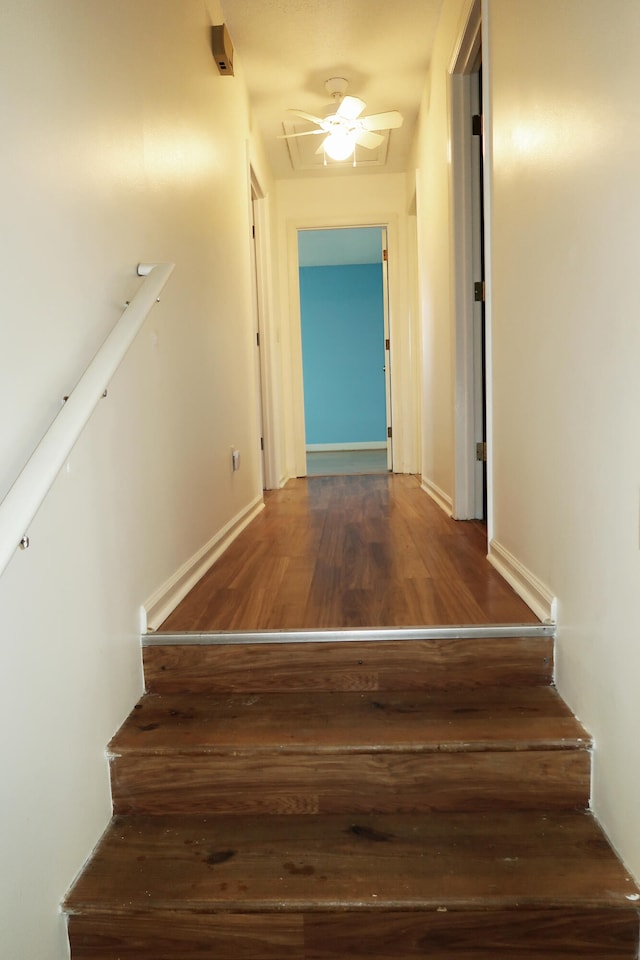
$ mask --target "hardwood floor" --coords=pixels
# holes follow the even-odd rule
[[[416,477],[405,475],[371,475],[367,476],[315,477],[290,481],[282,490],[265,493],[265,510],[245,530],[161,626],[161,632],[194,631],[383,627],[460,624],[537,623],[537,618],[487,562],[486,526],[478,521],[454,522],[421,490]]]
[[[307,452],[306,460],[307,476],[324,476],[370,474],[384,474],[388,473],[387,460],[387,453],[386,449],[373,449]]]

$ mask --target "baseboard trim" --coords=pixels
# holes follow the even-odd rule
[[[363,450],[387,450],[387,441],[374,441],[316,444],[307,444],[305,448],[307,453],[322,452],[356,451]]]
[[[543,623],[555,624],[557,620],[557,598],[549,588],[544,584],[530,571],[507,549],[494,539],[489,544],[488,560]]]
[[[436,503],[449,517],[453,517],[453,501],[451,497],[442,490],[434,483],[423,476],[421,479],[421,489],[431,497]]]
[[[153,631],[158,628],[192,588],[245,528],[265,507],[261,495],[233,518],[198,551],[177,570],[174,575],[158,588],[144,604],[142,610],[142,634],[149,630]]]

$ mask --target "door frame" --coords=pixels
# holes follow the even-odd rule
[[[340,218],[303,218],[287,221],[287,233],[289,313],[291,324],[290,348],[293,444],[293,476],[306,477],[306,460],[302,358],[302,343],[299,274],[298,231],[366,227],[386,228],[388,245],[389,324],[391,348],[390,357],[392,456],[395,472],[414,472],[404,467],[414,461],[414,452],[407,447],[412,431],[405,429],[403,411],[410,411],[413,405],[410,332],[408,323],[403,326],[399,310],[396,305],[395,291],[400,289],[401,277],[398,218],[396,214],[355,220]]]
[[[481,0],[473,0],[469,7],[467,18],[451,56],[448,70],[449,122],[451,161],[449,169],[449,195],[452,214],[452,270],[454,316],[455,414],[454,477],[453,517],[459,520],[483,517],[483,502],[485,493],[488,513],[491,505],[489,461],[485,492],[482,466],[476,459],[476,443],[478,439],[478,425],[482,423],[482,406],[486,411],[487,432],[489,431],[491,406],[489,366],[489,316],[486,310],[486,373],[483,387],[480,382],[481,368],[481,346],[478,330],[480,305],[474,301],[474,283],[479,277],[479,232],[477,203],[478,195],[478,171],[474,170],[473,161],[471,119],[474,93],[472,77],[476,72],[481,48],[482,9]],[[489,271],[485,262],[485,291]],[[485,238],[487,233],[486,225],[487,205],[485,200]]]
[[[392,411],[391,378],[390,323],[388,253],[389,246],[388,231],[386,227],[381,227],[380,232],[382,263],[382,297],[383,319],[384,355],[386,428],[387,432],[387,468],[391,473],[393,470],[393,444]]]
[[[380,279],[381,279],[379,304],[382,323],[380,332],[382,342],[384,383],[385,423],[385,434],[383,442],[386,449],[386,468],[391,472],[393,468],[391,382],[390,345],[389,300],[388,262],[388,231],[386,226],[375,225],[363,228],[378,233],[380,245],[379,250]],[[321,228],[322,230],[333,233],[346,230],[361,229],[357,227],[342,226]],[[302,227],[297,230],[298,256],[300,247],[300,234],[307,232],[318,232],[313,228]],[[304,398],[304,384],[303,382],[304,414],[305,425],[307,417],[306,398]],[[302,310],[300,310],[301,332],[301,350],[303,345],[302,328]],[[305,455],[307,450],[305,426]],[[362,444],[355,442],[354,446],[358,447]],[[348,263],[344,265],[358,265]]]
[[[271,255],[271,215],[269,198],[262,186],[261,180],[249,156],[248,161],[248,171],[249,227],[253,223],[255,236],[251,238],[251,257],[255,257],[255,285],[253,289],[255,323],[260,340],[256,358],[260,368],[256,373],[256,423],[260,425],[264,448],[258,452],[262,470],[262,485],[264,489],[276,489],[282,485],[279,451],[279,432],[276,411],[277,395],[277,368],[275,362],[277,347],[272,319],[272,296],[271,281],[273,270]]]

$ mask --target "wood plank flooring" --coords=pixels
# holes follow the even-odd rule
[[[319,477],[291,480],[282,490],[266,492],[264,511],[252,522],[161,626],[161,632],[328,628],[393,627],[439,624],[537,623],[537,619],[487,561],[486,525],[475,521],[456,522],[448,518],[420,488],[417,477],[405,475]]]
[[[551,684],[553,675],[553,641],[551,637],[540,638],[505,637],[478,640],[459,638],[435,639],[404,642],[391,641],[306,643],[280,643],[229,645],[154,643],[143,648],[145,678],[148,692],[164,693],[247,693],[334,690],[359,690],[392,691],[427,690],[472,689],[487,687],[522,687]]]
[[[457,638],[388,642],[203,645],[171,640],[145,649],[148,690],[110,744],[113,797],[116,816],[65,902],[73,960],[421,960],[629,960],[638,956],[637,889],[587,809],[590,778],[590,737],[552,688],[550,638]]]
[[[260,960],[315,960],[351,957],[386,958],[531,958],[632,958],[637,948],[637,917],[626,898],[635,889],[588,814],[498,813],[369,816],[365,815],[242,817],[201,816],[116,818],[103,840],[101,856],[89,864],[68,905],[74,960],[186,960],[204,960],[213,956]]]
[[[125,912],[139,900],[166,910],[185,908],[194,913],[225,910],[260,911],[322,911],[338,902],[342,907],[366,911],[424,909],[483,902],[484,909],[545,906],[586,908],[607,905],[629,911],[626,895],[636,889],[587,814],[499,813],[476,814],[454,813],[429,816],[337,816],[205,817],[117,817],[102,843],[103,858],[90,863],[73,891],[73,911],[93,904],[94,889],[98,885],[105,909]]]
[[[431,812],[437,810],[492,810],[498,802],[505,810],[587,808],[590,778],[590,739],[552,687],[526,686],[441,691],[357,692],[348,691],[252,694],[150,694],[144,697],[111,743],[113,796],[115,813],[196,813],[227,814]]]

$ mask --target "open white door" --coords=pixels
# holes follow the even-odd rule
[[[260,311],[258,278],[257,271],[255,202],[257,197],[252,184],[251,197],[251,271],[252,293],[254,325],[254,357],[256,385],[256,400],[257,404],[256,415],[260,443],[259,458],[261,485],[262,489],[266,488],[265,439],[263,408],[263,393],[262,360],[260,346],[261,333],[260,328]]]

